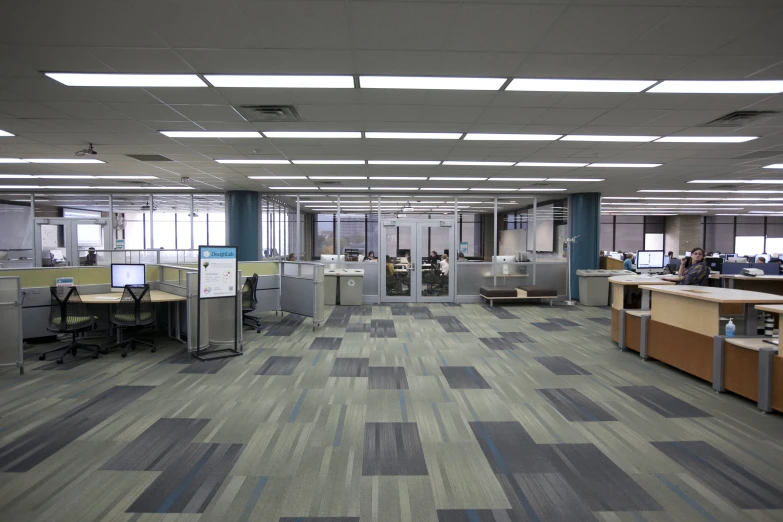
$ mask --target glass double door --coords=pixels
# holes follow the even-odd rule
[[[454,279],[451,267],[456,260],[450,258],[455,242],[453,221],[425,220],[418,221],[388,220],[383,222],[383,228],[381,260],[385,262],[385,268],[382,272],[382,302],[452,302],[454,298]]]
[[[36,261],[36,266],[92,266],[97,265],[107,245],[111,245],[111,229],[108,218],[84,219],[62,218],[35,218],[34,245]]]

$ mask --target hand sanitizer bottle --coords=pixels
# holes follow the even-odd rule
[[[735,331],[736,327],[732,319],[729,319],[729,321],[726,326],[725,329],[725,333],[726,337],[734,337],[735,335]]]

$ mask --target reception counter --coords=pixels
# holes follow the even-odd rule
[[[746,290],[753,291],[762,291],[766,293],[770,293],[779,295],[783,295],[783,275],[775,275],[771,276],[767,275],[754,277],[750,276],[717,274],[721,281],[721,285],[725,288]]]
[[[627,348],[639,352],[641,348],[640,338],[641,339],[642,318],[645,314],[636,312],[650,310],[650,295],[649,290],[642,290],[641,299],[637,304],[633,297],[637,293],[633,292],[642,285],[675,285],[675,283],[655,277],[648,277],[636,275],[622,275],[610,277],[609,282],[612,286],[612,308],[611,329],[612,339],[623,349]]]

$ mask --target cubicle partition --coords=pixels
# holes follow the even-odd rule
[[[256,290],[256,296],[258,303],[256,310],[258,312],[267,312],[280,310],[280,288],[279,265],[279,261],[242,261],[238,263],[238,268],[242,274],[241,284],[244,284],[244,280],[254,274],[258,274],[258,282]]]
[[[280,307],[282,311],[294,313],[313,318],[313,326],[320,325],[324,323],[324,265],[319,263],[297,262],[281,262],[280,285],[281,292]]]
[[[0,328],[4,334],[0,338],[0,367],[19,367],[20,373],[24,373],[23,363],[22,320],[22,300],[21,281],[19,277],[0,277]]]
[[[161,249],[135,250],[95,250],[92,252],[86,249],[79,249],[79,263],[83,266],[87,262],[88,256],[94,252],[95,256],[95,266],[108,266],[113,263],[120,264],[163,264],[183,266],[191,264],[195,267],[198,261],[198,249],[159,250]]]

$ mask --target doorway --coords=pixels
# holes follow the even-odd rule
[[[98,257],[103,255],[100,251],[105,250],[107,245],[111,245],[111,229],[107,218],[84,219],[62,218],[35,218],[34,234],[35,266],[92,266],[98,264]]]
[[[455,243],[453,220],[384,220],[381,244],[381,260],[385,262],[386,269],[381,271],[381,302],[454,302],[454,273],[451,268],[456,261],[450,257]]]

